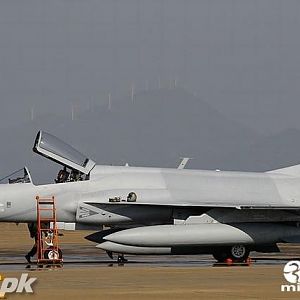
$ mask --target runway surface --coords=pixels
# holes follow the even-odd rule
[[[286,284],[283,275],[283,268],[286,262],[293,259],[300,259],[300,247],[296,245],[281,245],[282,253],[267,255],[252,253],[252,264],[248,266],[235,265],[230,267],[222,265],[215,265],[214,259],[208,255],[178,256],[126,256],[130,260],[124,264],[119,264],[109,258],[106,253],[96,248],[94,243],[86,241],[83,237],[91,233],[82,231],[74,232],[65,232],[60,244],[64,254],[64,264],[62,268],[37,268],[35,264],[28,266],[24,257],[34,242],[29,238],[26,225],[0,224],[0,275],[7,277],[19,277],[23,273],[28,273],[32,277],[37,277],[37,282],[34,289],[34,295],[30,295],[30,299],[85,299],[171,299],[288,299],[299,298],[299,293],[284,293],[280,291],[281,284]],[[9,294],[8,299],[22,299],[23,295]]]
[[[63,266],[65,268],[86,268],[99,267],[97,268],[106,267],[123,267],[127,268],[134,267],[165,267],[182,268],[187,267],[191,268],[212,267],[216,267],[225,266],[222,264],[217,264],[211,256],[207,255],[179,256],[126,256],[129,262],[122,263],[118,263],[116,259],[112,260],[104,253],[97,248],[97,255],[92,255],[80,254],[73,256],[65,255]],[[17,270],[19,271],[31,269],[37,269],[36,263],[28,264],[23,256],[19,257],[13,257],[7,256],[5,259],[1,256],[0,269],[2,271]],[[272,266],[277,265],[282,266],[291,259],[287,257],[278,258],[276,257],[251,257],[251,265],[258,266]],[[82,251],[79,247],[78,251]],[[240,264],[237,266],[244,266]]]

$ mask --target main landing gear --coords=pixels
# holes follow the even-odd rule
[[[241,263],[250,264],[250,260],[249,255],[250,251],[248,247],[246,245],[238,244],[236,245],[230,246],[219,249],[213,253],[213,257],[218,261],[216,262],[229,265],[236,263],[241,264]]]

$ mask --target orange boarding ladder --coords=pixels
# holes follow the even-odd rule
[[[37,245],[37,264],[62,264],[63,261],[62,256],[62,252],[59,247],[58,231],[56,219],[56,211],[55,200],[54,196],[50,198],[41,198],[38,196],[36,196],[37,206],[37,228],[38,232]]]

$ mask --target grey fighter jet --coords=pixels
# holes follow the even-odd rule
[[[219,261],[230,259],[237,261],[244,261],[248,258],[250,251],[269,252],[278,252],[277,243],[300,243],[300,165],[263,173],[188,170],[183,168],[173,169],[99,165],[53,135],[40,131],[35,140],[33,151],[62,165],[54,184],[42,185],[33,185],[28,169],[24,167],[23,176],[11,176],[6,178],[7,182],[0,185],[0,222],[35,222],[37,217],[36,212],[36,196],[45,197],[55,196],[58,220],[63,229],[73,229],[94,228],[96,232],[86,238],[97,243],[97,247],[110,253],[125,254],[211,254]]]

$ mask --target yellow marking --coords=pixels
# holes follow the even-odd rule
[[[0,291],[0,299],[4,299],[5,297],[5,293]],[[0,281],[3,281],[4,277],[4,275],[3,277],[0,273]]]

